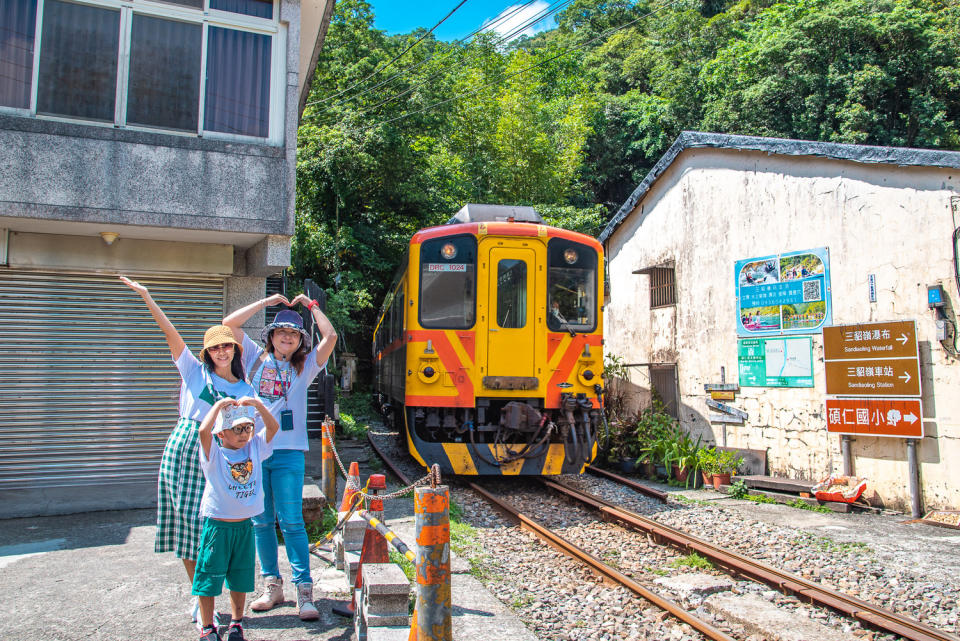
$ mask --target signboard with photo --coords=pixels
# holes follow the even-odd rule
[[[790,334],[807,334],[818,333],[822,327],[832,323],[832,311],[830,301],[829,257],[827,247],[743,260],[735,262],[735,274],[738,306],[737,335],[744,337]]]

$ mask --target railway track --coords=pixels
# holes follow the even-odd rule
[[[805,579],[624,509],[599,497],[554,480],[538,479],[542,485],[568,499],[599,513],[602,519],[648,534],[657,541],[687,552],[696,552],[735,577],[744,577],[767,585],[809,603],[831,609],[866,625],[914,641],[960,641],[958,637],[851,596],[824,587]],[[511,504],[475,482],[464,483],[520,525],[560,551],[585,564],[607,580],[621,585],[694,628],[709,638],[726,641],[732,638],[709,623],[694,616],[675,603],[658,595],[518,510]],[[587,468],[593,473],[660,500],[667,500],[664,493],[595,468]],[[387,465],[402,480],[407,478],[371,439],[374,448]]]
[[[614,520],[628,527],[640,530],[685,551],[696,552],[736,576],[742,576],[768,585],[783,592],[792,594],[813,604],[824,606],[878,629],[915,641],[960,641],[958,637],[931,627],[912,619],[889,611],[852,596],[825,588],[816,583],[721,547],[689,534],[626,510],[594,495],[548,479],[539,479],[543,485],[569,498],[599,511],[605,519]]]
[[[703,620],[691,614],[679,605],[653,592],[623,573],[602,561],[545,526],[523,514],[508,502],[499,498],[487,489],[474,482],[465,482],[467,486],[521,525],[522,529],[529,531],[553,547],[573,558],[589,566],[592,570],[615,584],[622,586],[660,608],[668,612],[677,619],[689,625],[707,637],[716,641],[736,641],[732,637]],[[412,482],[376,444],[373,439],[369,439],[373,448],[391,471],[406,485]]]

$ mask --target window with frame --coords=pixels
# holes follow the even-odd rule
[[[598,263],[598,253],[591,247],[563,238],[552,238],[548,243],[547,304],[547,326],[552,331],[570,331],[589,332],[594,330],[596,326]]]
[[[522,328],[526,326],[527,299],[527,265],[525,261],[514,259],[506,259],[498,261],[497,272],[497,325],[502,328]]]
[[[428,240],[423,242],[420,248],[419,324],[424,328],[437,329],[468,329],[474,325],[476,314],[476,270],[477,244],[475,236],[459,235]]]
[[[649,269],[650,287],[650,307],[654,308],[676,305],[674,269],[666,267],[658,267]]]
[[[281,49],[284,33],[276,18],[275,0],[169,0],[165,3],[136,0],[121,4],[108,0],[0,0],[0,109],[32,115],[106,124],[118,127],[146,128],[227,138],[271,138],[271,130],[278,139],[282,129],[282,109],[273,106],[282,99],[284,73],[274,67],[285,58]]]

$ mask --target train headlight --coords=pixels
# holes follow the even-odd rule
[[[575,249],[571,248],[567,248],[563,253],[564,260],[571,265],[577,262],[579,257],[578,253]]]
[[[443,258],[447,260],[451,260],[456,257],[457,253],[457,247],[452,243],[447,243],[442,246],[441,250],[441,254]]]
[[[435,359],[432,359],[426,362],[421,362],[417,370],[417,374],[420,381],[425,384],[430,384],[439,380],[439,370]]]
[[[592,387],[595,381],[599,378],[593,368],[597,365],[594,363],[583,363],[577,372],[577,378],[580,384],[586,387]]]

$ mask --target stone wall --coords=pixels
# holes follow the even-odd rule
[[[948,463],[960,455],[960,363],[935,338],[934,315],[926,306],[926,285],[941,283],[951,301],[957,300],[957,286],[953,277],[950,196],[960,193],[960,174],[957,170],[860,163],[807,156],[792,157],[731,149],[694,149],[681,152],[606,242],[612,291],[605,312],[605,349],[631,363],[676,360],[683,426],[719,443],[723,426],[710,423],[703,384],[720,382],[720,368],[724,366],[728,383],[738,381],[734,261],[748,258],[828,246],[834,324],[916,319],[921,363],[925,436],[920,443],[921,483],[926,507],[960,507],[960,482]],[[743,426],[727,426],[728,445],[767,450],[770,473],[797,478],[817,478],[842,470],[839,437],[826,432],[822,335],[813,335],[814,389],[742,388],[731,404],[750,413]],[[879,501],[894,506],[908,505],[906,446],[901,440],[859,436],[853,444],[855,472],[870,479]],[[677,306],[650,310],[648,276],[634,271],[665,264],[675,265]],[[877,303],[868,301],[867,275],[876,275]],[[637,371],[632,381],[641,388],[648,384]]]

